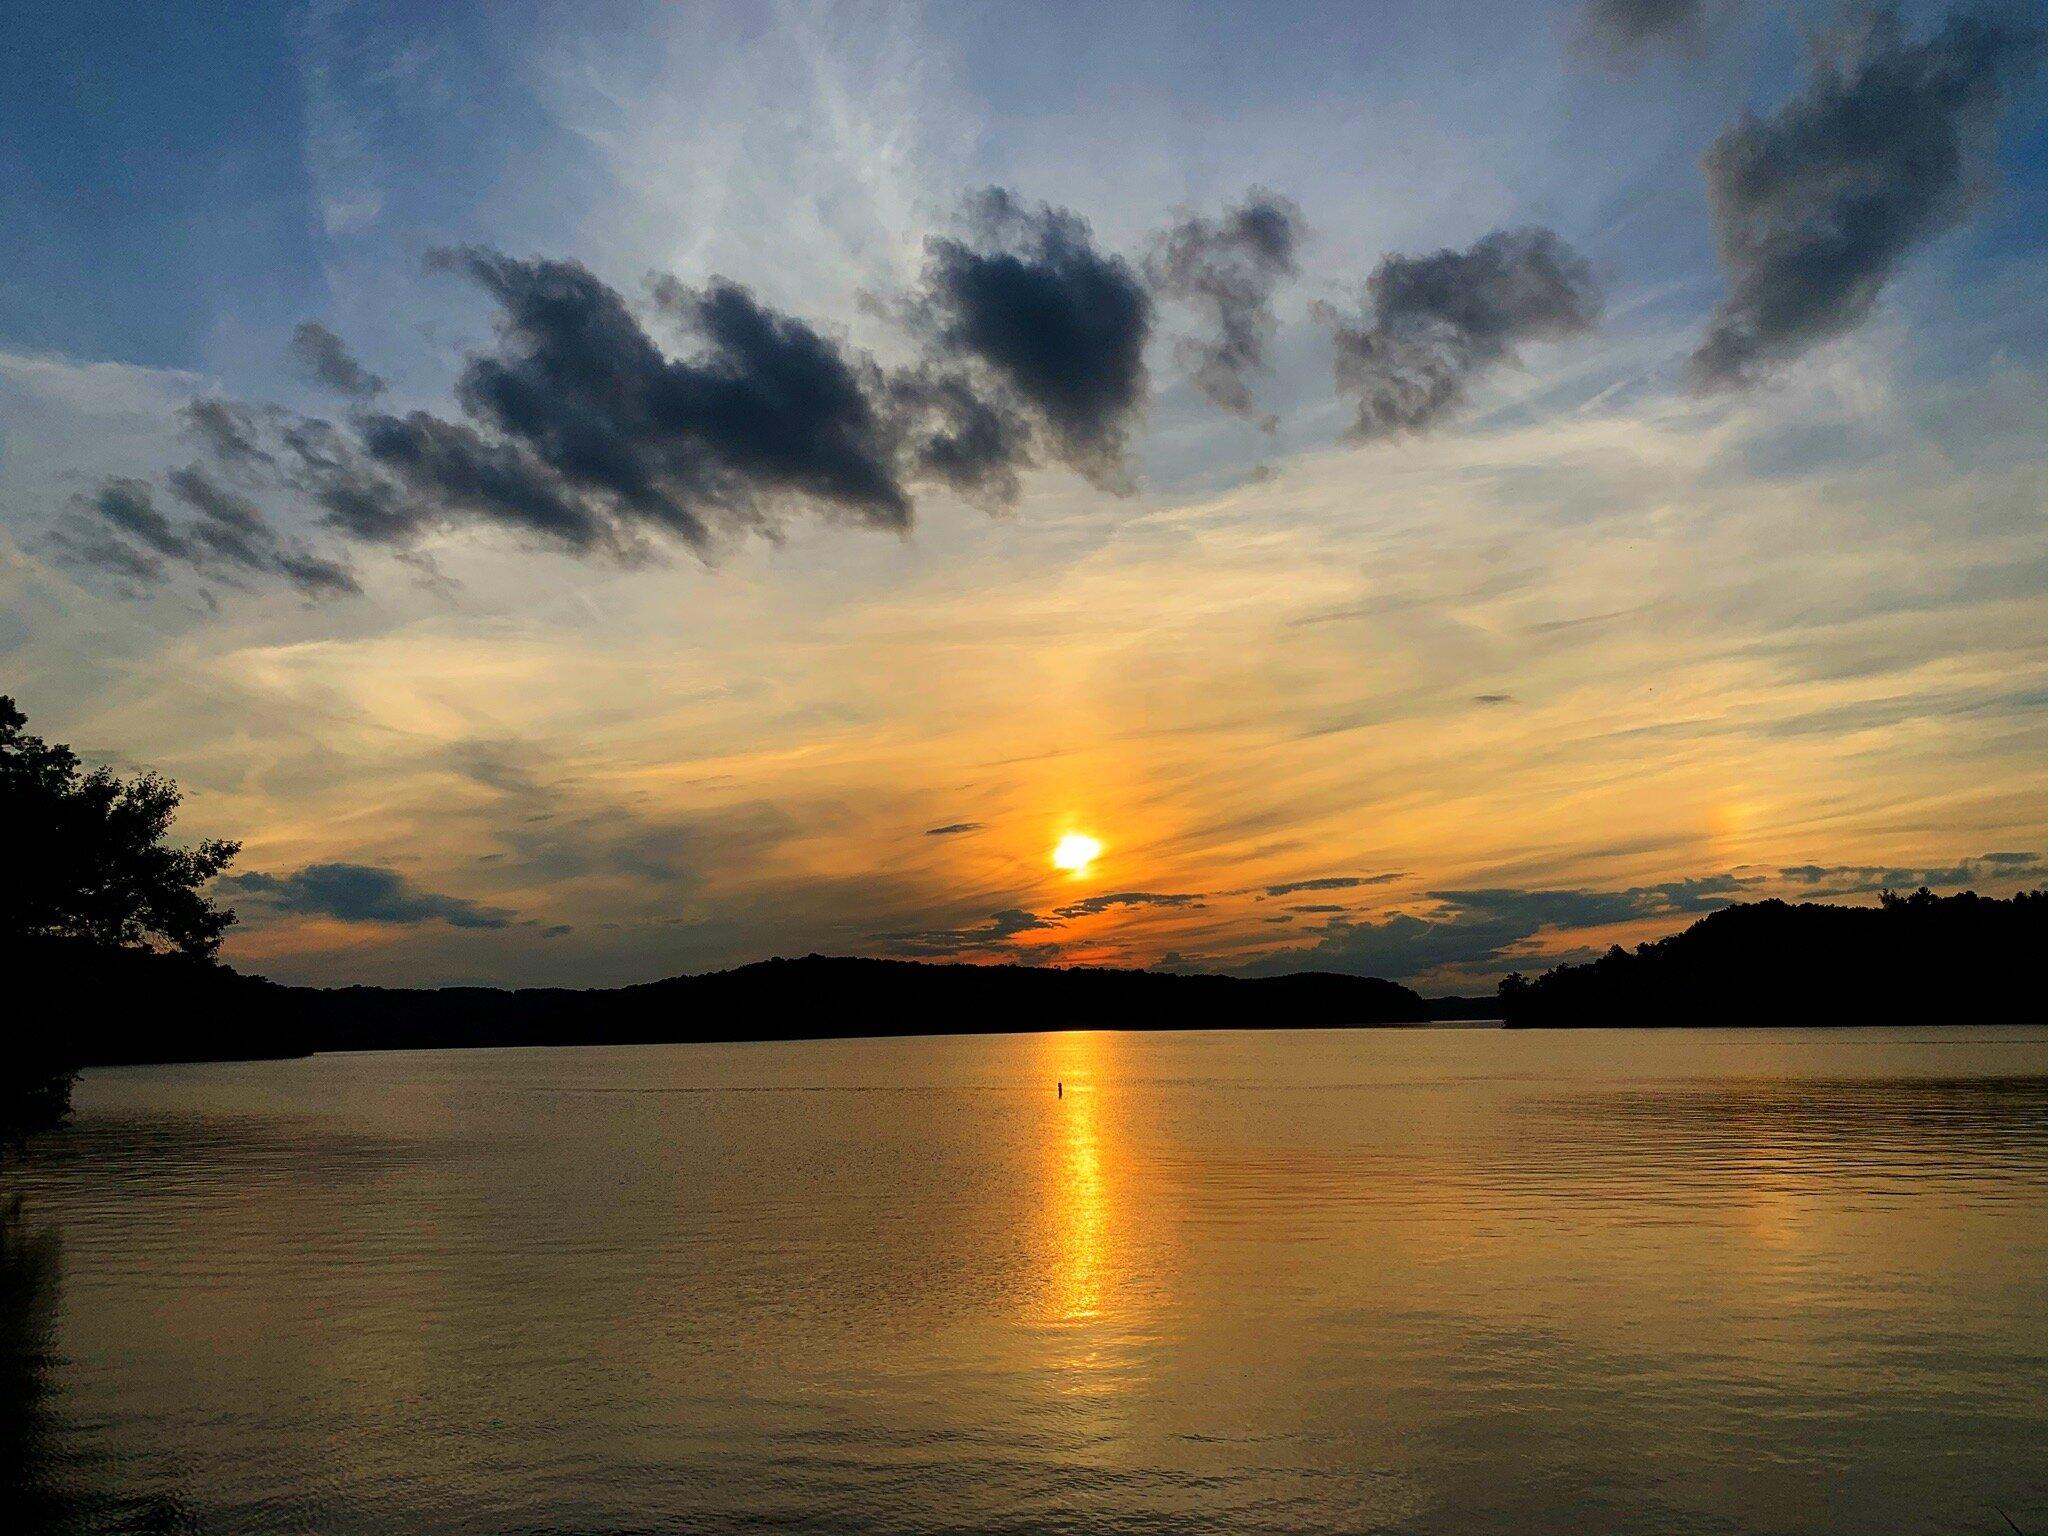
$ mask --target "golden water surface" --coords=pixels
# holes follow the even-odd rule
[[[99,1071],[80,1084],[77,1119],[15,1177],[0,1318],[0,1455],[27,1528],[252,1532],[1902,1532],[2048,1530],[2048,1030],[1961,1027],[1866,1031],[1080,1033],[737,1046],[389,1054]]]

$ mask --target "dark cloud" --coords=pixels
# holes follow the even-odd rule
[[[1005,945],[1006,941],[1020,934],[1045,930],[1058,926],[1022,909],[1006,909],[991,915],[987,923],[973,927],[885,933],[877,936],[878,941],[899,954],[939,957],[982,951]]]
[[[1363,441],[1423,430],[1464,400],[1469,380],[1515,357],[1520,344],[1586,332],[1598,321],[1601,303],[1588,264],[1551,230],[1525,228],[1491,233],[1465,251],[1441,250],[1425,257],[1390,256],[1367,278],[1364,313],[1352,318],[1325,309],[1324,317],[1334,323],[1338,392],[1355,398],[1357,416],[1351,435]]]
[[[365,472],[362,458],[323,484],[340,495],[328,500],[330,519],[357,537],[380,542],[407,542],[430,526],[472,519],[486,521],[582,552],[602,550],[623,556],[638,550],[638,540],[588,497],[577,494],[555,471],[516,442],[490,438],[471,427],[416,410],[402,417],[381,414],[364,417],[360,427],[361,456],[391,477]],[[323,471],[345,461],[321,460]]]
[[[96,515],[124,535],[160,555],[178,559],[187,558],[191,546],[154,503],[152,487],[144,480],[119,477],[107,480],[92,496],[75,498],[76,504]]]
[[[1202,905],[1204,898],[1196,894],[1167,894],[1144,892],[1120,892],[1097,895],[1055,909],[1055,917],[1069,919],[1095,914],[1117,907],[1163,907],[1174,908]]]
[[[228,402],[203,402],[210,407],[199,435],[223,467],[246,478],[265,478],[311,502],[328,526],[352,540],[404,549],[429,532],[475,520],[509,526],[579,551],[601,548],[622,555],[639,552],[639,541],[616,522],[595,512],[521,446],[418,410],[401,417],[372,411],[345,425],[272,407],[255,408]]]
[[[64,564],[77,568],[98,571],[115,579],[116,584],[130,595],[138,595],[161,582],[166,574],[164,561],[96,528],[80,525],[73,527],[60,527],[48,534],[47,545]]]
[[[1991,891],[2010,885],[2026,885],[2048,881],[2048,863],[2040,855],[2022,852],[1996,852],[1958,861],[1948,866],[1806,865],[1782,868],[1779,876],[1799,889],[1801,899],[1820,899],[1877,892],[1886,889],[1905,891],[1924,886],[1948,889],[1975,888]]]
[[[236,563],[256,565],[260,560],[255,544],[268,532],[266,521],[250,499],[219,484],[197,464],[172,472],[167,478],[172,493],[184,504],[199,513],[209,531],[207,538],[219,541],[224,557]]]
[[[477,281],[499,303],[499,350],[469,361],[457,392],[471,419],[502,436],[494,469],[503,476],[533,465],[554,482],[554,496],[541,497],[530,475],[511,481],[518,495],[502,507],[508,520],[585,549],[596,543],[591,528],[612,521],[649,526],[703,548],[736,528],[764,527],[775,504],[805,500],[881,526],[905,526],[911,503],[893,465],[893,442],[873,399],[874,372],[803,322],[775,313],[729,282],[694,291],[668,279],[657,285],[660,304],[703,349],[694,359],[672,360],[661,352],[617,293],[576,262],[515,259],[473,248],[442,258]],[[566,521],[549,524],[548,500],[573,509]]]
[[[1462,912],[1427,918],[1399,912],[1378,921],[1335,919],[1321,929],[1322,937],[1313,945],[1274,952],[1244,968],[1251,974],[1283,974],[1301,970],[1334,971],[1399,980],[1421,977],[1448,967],[1469,967],[1496,960],[1512,947],[1532,937],[1536,929],[1510,919],[1486,914]]]
[[[167,562],[174,561],[199,571],[231,576],[252,574],[279,577],[311,597],[359,591],[353,575],[342,565],[281,539],[254,504],[193,464],[166,477],[173,495],[196,515],[177,525],[156,505],[153,486],[133,478],[111,478],[92,496],[74,498],[74,505],[107,526],[59,530],[51,542],[62,559],[144,585],[159,583],[167,574]]]
[[[362,367],[339,336],[323,324],[308,320],[295,328],[289,347],[290,355],[308,377],[324,387],[354,399],[367,400],[382,392],[386,386],[382,378]]]
[[[1307,969],[1334,970],[1400,980],[1426,976],[1437,971],[1500,972],[1519,959],[1523,948],[1539,934],[1597,928],[1648,918],[1679,918],[1700,914],[1755,894],[1758,877],[1721,874],[1617,890],[1482,888],[1430,892],[1436,909],[1425,914],[1398,912],[1374,920],[1334,916],[1313,946],[1272,952],[1245,968],[1256,975]]]
[[[1269,952],[1244,969],[1256,975],[1316,968],[1410,980],[1449,970],[1474,978],[1497,975],[1518,964],[1550,964],[1564,957],[1553,951],[1536,960],[1529,947],[1539,935],[1571,933],[1649,919],[1669,919],[1673,927],[1736,902],[1756,900],[1789,883],[1794,899],[1815,900],[1893,889],[1978,887],[2048,880],[2048,870],[2036,854],[2002,853],[1931,868],[1805,865],[1780,869],[1773,881],[1760,872],[1715,874],[1614,890],[1488,888],[1431,891],[1432,911],[1353,920],[1332,908],[1303,906],[1297,911],[1335,913],[1313,945]]]
[[[217,461],[230,467],[243,468],[274,463],[274,456],[263,445],[262,438],[271,413],[238,402],[207,396],[189,402],[182,412],[188,429]]]
[[[970,501],[993,510],[1013,505],[1021,492],[1020,471],[1031,463],[1031,425],[1022,412],[1006,401],[979,390],[963,372],[929,365],[891,375],[887,385],[887,402],[907,447],[913,477],[943,485]]]
[[[1478,919],[1502,919],[1532,933],[1547,927],[1570,929],[1618,923],[1665,909],[1660,896],[1646,888],[1609,891],[1574,889],[1481,888],[1434,891],[1431,896],[1458,912]]]
[[[281,453],[268,457],[279,466],[283,482],[322,509],[325,522],[337,531],[359,541],[382,544],[406,544],[443,517],[383,471],[352,437],[325,419],[271,415]],[[370,426],[389,417],[369,417]]]
[[[653,284],[657,309],[695,348],[687,357],[667,355],[618,292],[575,261],[521,260],[475,248],[437,254],[434,264],[475,280],[497,304],[496,345],[468,360],[456,384],[461,420],[422,411],[362,414],[346,427],[312,418],[217,405],[206,426],[224,455],[275,462],[285,482],[321,506],[330,524],[359,540],[403,546],[438,528],[481,522],[578,552],[637,560],[661,537],[707,552],[748,531],[773,535],[785,513],[801,506],[874,526],[901,530],[912,518],[914,485],[942,485],[984,503],[1014,500],[1030,431],[1009,406],[981,395],[957,364],[932,362],[891,374],[802,321],[766,308],[743,287],[717,279],[699,290],[664,277]]]
[[[1661,47],[1686,52],[1696,51],[1705,37],[1705,0],[1586,0],[1581,13],[1581,31],[1592,48],[1618,64],[1634,63]]]
[[[309,595],[354,594],[361,590],[353,573],[344,565],[298,548],[274,544],[269,555],[272,569],[283,576],[295,587]]]
[[[1509,704],[1516,702],[1514,695],[1503,693],[1487,693],[1472,696],[1471,702],[1487,706],[1497,706]]]
[[[496,527],[574,552],[636,562],[670,539],[707,554],[750,532],[775,537],[785,516],[802,508],[889,530],[909,526],[917,488],[940,487],[991,508],[1013,503],[1037,442],[1106,483],[1120,475],[1125,430],[1142,397],[1149,301],[1128,264],[1095,251],[1079,219],[990,192],[973,204],[976,243],[934,242],[928,288],[914,311],[931,353],[911,367],[891,370],[722,279],[697,289],[663,277],[653,281],[654,307],[690,346],[686,355],[669,355],[618,292],[575,261],[521,260],[478,247],[438,253],[431,263],[477,282],[497,305],[495,344],[468,359],[456,383],[458,413],[357,411],[342,423],[221,399],[194,400],[184,413],[218,477],[288,491],[309,501],[336,532],[414,558],[425,535],[466,524]],[[276,570],[310,591],[352,587],[341,567],[283,546],[242,513],[254,505],[200,468],[187,501],[202,515],[204,558],[236,568]],[[382,389],[331,330],[309,321],[294,334],[293,352],[316,377],[361,404]],[[144,493],[116,489],[98,517],[160,557],[189,558],[182,534],[154,512]],[[148,560],[101,537],[72,542],[143,579]]]
[[[1282,883],[1265,887],[1265,894],[1271,898],[1302,892],[1337,890],[1390,883],[1403,877],[1399,872],[1362,876],[1323,877]]]
[[[935,837],[945,837],[969,833],[983,829],[986,824],[979,822],[958,822],[927,828],[924,835]]]
[[[1745,117],[1722,134],[1703,157],[1710,209],[1727,290],[1691,363],[1696,381],[1706,387],[1740,387],[1818,343],[1852,330],[1869,315],[1882,289],[1912,250],[1961,221],[1984,190],[1996,121],[2010,83],[2040,56],[2041,32],[1983,8],[1961,9],[1924,40],[1909,42],[1896,10],[1886,7],[1816,43],[1811,82],[1769,118]]]
[[[893,435],[875,403],[879,373],[806,324],[763,308],[744,288],[718,279],[699,291],[665,279],[657,288],[663,303],[709,350],[697,363],[670,364],[667,394],[658,419],[701,443],[706,456],[747,490],[731,492],[735,502],[761,494],[794,493],[883,526],[905,527],[911,518],[910,496],[898,479]]]
[[[397,871],[388,868],[347,863],[328,863],[308,866],[285,876],[255,873],[224,877],[217,883],[222,893],[232,899],[247,898],[270,910],[283,913],[331,917],[342,921],[405,924],[440,922],[459,928],[498,929],[509,926],[514,915],[505,909],[480,904],[469,899],[422,891]]]
[[[1159,237],[1145,262],[1146,277],[1157,291],[1196,309],[1208,326],[1208,334],[1177,341],[1176,352],[1199,391],[1219,406],[1245,416],[1257,415],[1248,379],[1262,367],[1277,326],[1271,299],[1280,281],[1296,274],[1296,249],[1302,234],[1301,212],[1289,199],[1255,187],[1242,205],[1213,220],[1191,212]],[[1277,424],[1268,416],[1263,423],[1270,430]]]
[[[194,563],[224,565],[254,573],[279,576],[307,595],[318,596],[357,593],[360,589],[352,573],[342,565],[282,539],[251,500],[219,484],[198,465],[174,471],[166,478],[174,495],[197,514],[187,536],[190,546],[204,555]]]
[[[1122,490],[1129,482],[1124,460],[1127,435],[1144,401],[1147,381],[1143,353],[1152,323],[1151,303],[1138,275],[1125,260],[1096,250],[1087,222],[1069,211],[1027,204],[996,187],[969,200],[969,239],[936,238],[930,242],[922,313],[936,347],[965,363],[980,367],[1031,416],[1056,456],[1102,486]]]
[[[1057,945],[1015,946],[1008,942],[1020,935],[1058,929],[1065,921],[1119,907],[1149,906],[1178,907],[1201,905],[1203,898],[1195,895],[1140,892],[1120,892],[1091,897],[1056,909],[1049,917],[1018,909],[1006,909],[993,914],[985,924],[967,927],[900,931],[875,935],[876,942],[897,954],[938,958],[1001,949],[1007,957],[1022,963],[1037,963],[1054,955]]]
[[[1725,874],[1698,877],[1641,888],[1635,893],[1646,909],[1645,915],[1702,913],[1714,910],[1735,901],[1754,897],[1760,877]]]

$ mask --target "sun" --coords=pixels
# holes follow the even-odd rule
[[[1100,856],[1103,846],[1098,839],[1079,833],[1068,833],[1060,838],[1052,852],[1052,862],[1055,867],[1075,875],[1085,873],[1091,864]]]

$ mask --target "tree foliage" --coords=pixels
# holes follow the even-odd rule
[[[1942,898],[1923,887],[1909,896],[1885,891],[1874,908],[1770,900],[1728,907],[1669,937],[1629,949],[1616,946],[1593,962],[1560,965],[1537,977],[1510,975],[1499,986],[1500,1007],[1509,1023],[1551,1026],[1607,1026],[1989,1022],[2048,1021],[2048,999],[2037,957],[2048,950],[2048,891],[2022,891],[2005,900],[1966,892]]]
[[[0,1048],[0,1153],[18,1151],[30,1136],[59,1127],[68,1117],[75,1070],[42,1052],[11,1044]]]
[[[240,844],[215,839],[182,849],[165,841],[181,798],[175,782],[151,772],[125,781],[105,767],[86,772],[73,751],[25,732],[25,717],[11,698],[0,695],[0,845],[6,849],[9,876],[0,885],[0,934],[10,939],[67,939],[105,948],[146,949],[211,959],[235,915],[211,902],[200,889],[233,861]]]
[[[59,1126],[67,1116],[84,1032],[106,1029],[110,1013],[127,1029],[162,1020],[167,975],[159,969],[208,973],[234,913],[214,904],[201,889],[231,863],[240,845],[216,839],[183,849],[166,841],[181,797],[173,781],[151,772],[126,781],[105,767],[86,772],[74,751],[26,732],[26,718],[11,697],[0,696],[0,964],[15,1015],[0,1035],[0,1151],[17,1149],[29,1136]],[[138,967],[151,973],[138,985]]]

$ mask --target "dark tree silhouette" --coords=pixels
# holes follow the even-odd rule
[[[0,851],[6,871],[0,882],[0,981],[17,1016],[0,1041],[0,1148],[17,1148],[30,1135],[63,1122],[80,1053],[73,1029],[80,1012],[97,1012],[113,977],[131,981],[159,957],[174,957],[182,969],[209,967],[235,914],[211,902],[200,889],[231,862],[240,845],[212,839],[186,850],[165,841],[181,797],[174,782],[151,772],[126,781],[106,768],[85,771],[71,749],[27,733],[25,716],[10,697],[0,696]],[[146,996],[147,987],[128,985],[130,996]]]
[[[63,1055],[34,1040],[17,1040],[0,1047],[0,1154],[19,1151],[30,1136],[60,1126],[69,1114],[71,1087],[77,1071]]]
[[[226,868],[240,849],[236,842],[209,839],[188,850],[164,842],[181,798],[175,782],[151,772],[125,782],[106,767],[83,773],[78,757],[66,746],[48,743],[24,730],[25,717],[10,697],[0,696],[0,829],[4,829],[10,872],[0,891],[0,933],[7,937],[73,939],[104,948],[152,949],[211,959],[235,915],[208,900],[199,889]]]
[[[1617,946],[1587,964],[1562,964],[1535,978],[1512,973],[1499,986],[1499,1007],[1510,1025],[1603,1026],[2041,1022],[2048,1019],[2048,998],[2037,956],[2048,952],[2048,891],[2022,891],[2005,900],[1966,892],[1943,898],[1923,887],[1909,896],[1885,891],[1876,907],[1793,904],[1775,900],[1732,906],[1703,918],[1681,933],[1628,950]]]

